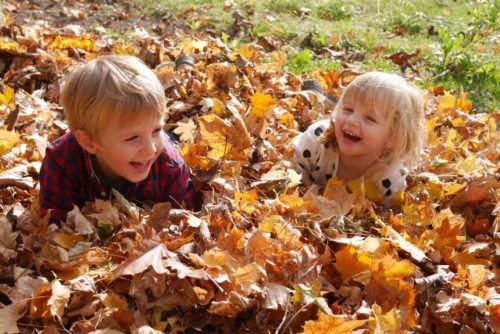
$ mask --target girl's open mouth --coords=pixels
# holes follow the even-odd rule
[[[349,140],[354,142],[358,142],[361,141],[361,137],[358,136],[350,132],[346,131],[344,131],[344,137]]]

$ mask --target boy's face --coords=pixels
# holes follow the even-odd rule
[[[347,98],[342,101],[341,108],[335,113],[335,131],[338,142],[341,155],[353,157],[373,157],[374,160],[381,156],[385,149],[392,146],[390,140],[395,138],[390,138],[390,125],[386,118],[381,114],[376,112],[372,107],[357,100]]]
[[[136,183],[142,181],[148,176],[151,166],[159,156],[164,146],[163,137],[163,119],[152,115],[124,125],[118,123],[120,122],[114,121],[101,131],[98,139],[91,141],[96,151],[90,153],[95,154],[98,165],[101,172],[108,180],[113,181],[124,178],[131,182]]]

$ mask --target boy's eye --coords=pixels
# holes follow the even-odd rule
[[[157,134],[162,132],[162,128],[158,128],[154,130],[154,133]]]

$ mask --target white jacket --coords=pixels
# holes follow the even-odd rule
[[[336,176],[339,163],[339,154],[338,147],[334,145],[326,146],[323,142],[324,134],[331,124],[331,120],[327,119],[318,121],[310,125],[306,131],[294,138],[291,145],[294,149],[293,162],[298,172],[302,173],[302,182],[306,185],[310,185],[314,183],[324,187],[332,176]],[[408,172],[401,163],[386,165],[380,163],[375,170],[370,170],[370,178],[378,187],[382,195],[389,198],[397,192],[406,190],[406,176]]]

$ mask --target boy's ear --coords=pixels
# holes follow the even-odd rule
[[[76,130],[74,134],[75,137],[81,147],[86,151],[91,154],[95,154],[97,151],[97,147],[95,142],[89,134],[82,130]]]

